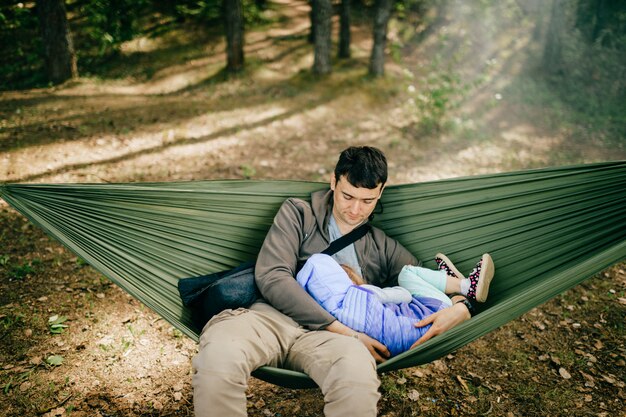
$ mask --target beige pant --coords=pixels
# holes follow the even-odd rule
[[[194,374],[193,378],[195,415],[199,417],[210,416],[247,416],[245,391],[251,372],[260,366],[267,365],[282,367],[306,373],[318,384],[324,394],[325,404],[324,410],[325,416],[376,416],[376,403],[380,396],[378,392],[379,382],[376,371],[375,361],[363,344],[353,338],[326,331],[306,331],[290,318],[264,303],[257,303],[249,309],[226,310],[215,316],[204,328],[199,341],[199,350],[193,361]]]

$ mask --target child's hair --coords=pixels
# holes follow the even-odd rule
[[[340,265],[344,270],[347,274],[348,276],[355,285],[360,285],[365,284],[365,283],[364,279],[360,276],[350,267],[344,264],[340,264]]]

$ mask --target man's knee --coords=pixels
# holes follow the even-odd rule
[[[346,415],[375,416],[377,404],[380,397],[379,391],[380,381],[377,374],[375,361],[366,348],[364,354],[361,349],[353,349],[350,354],[341,357],[334,361],[327,375],[321,388],[324,393],[326,405],[324,413],[328,416],[342,416]]]
[[[327,389],[331,390],[340,386],[357,385],[361,386],[364,384],[376,390],[379,384],[376,369],[376,362],[364,345],[354,339],[347,337],[326,332],[326,333],[311,334],[308,340],[303,340],[296,349],[292,349],[292,357],[297,367],[310,375],[323,390]]]
[[[327,383],[332,384],[355,384],[360,385],[364,384],[374,386],[377,390],[379,384],[375,360],[366,349],[353,349],[335,360],[332,365],[327,377]]]

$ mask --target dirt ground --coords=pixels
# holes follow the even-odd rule
[[[414,103],[421,85],[414,76],[423,69],[436,35],[413,48],[402,49],[403,59],[388,60],[386,79],[372,80],[365,76],[370,43],[367,25],[353,28],[353,59],[336,65],[332,75],[319,79],[309,74],[313,54],[306,40],[308,6],[305,1],[275,1],[272,13],[284,15],[276,24],[246,34],[247,72],[225,80],[222,74],[223,42],[201,32],[182,31],[161,39],[140,39],[124,47],[140,68],[116,79],[84,78],[54,88],[0,93],[0,180],[15,182],[85,182],[154,181],[233,178],[327,180],[339,151],[352,144],[372,144],[384,150],[390,162],[390,182],[395,184],[521,169],[626,158],[625,144],[612,142],[583,127],[559,122],[565,109],[525,105],[521,98],[537,86],[523,73],[525,52],[532,47],[527,26],[511,26],[507,47],[495,44],[480,50],[493,61],[481,69],[485,82],[470,91],[448,115],[453,127],[441,132],[425,131]],[[192,416],[191,365],[195,344],[0,201],[0,416]],[[626,310],[626,266],[620,263],[514,321],[431,364],[381,375],[380,416],[444,415],[535,416],[624,416],[626,351],[624,321]],[[289,390],[251,378],[248,393],[248,410],[250,416],[320,416],[325,402],[319,390]],[[451,23],[445,27],[449,37],[461,30]]]

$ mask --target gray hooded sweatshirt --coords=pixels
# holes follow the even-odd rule
[[[332,190],[323,190],[311,193],[311,203],[295,198],[286,199],[279,210],[261,248],[255,267],[256,282],[265,301],[303,326],[312,330],[324,329],[336,319],[321,307],[295,280],[298,262],[304,262],[313,254],[322,252],[330,245],[328,223],[332,214]],[[382,230],[372,227],[371,231],[354,243],[357,256],[364,278],[368,283],[382,287],[396,286],[398,275],[404,265],[421,265],[421,263],[397,241],[386,236]]]

